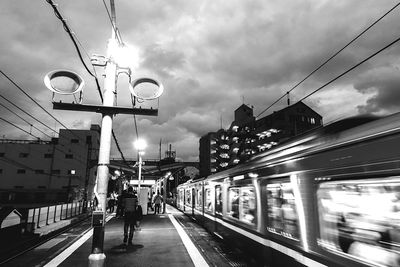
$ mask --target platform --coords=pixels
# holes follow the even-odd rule
[[[180,213],[173,208],[167,205],[167,213],[155,215],[151,214],[144,216],[141,225],[141,231],[135,231],[132,245],[127,245],[123,243],[123,219],[117,218],[113,216],[109,216],[105,227],[104,250],[106,257],[106,266],[172,266],[176,267],[183,266],[209,266],[180,225],[174,218],[174,213]],[[88,266],[88,257],[91,253],[92,241],[92,231],[91,229],[70,246],[61,253],[56,256],[44,266]]]

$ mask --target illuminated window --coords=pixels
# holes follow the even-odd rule
[[[211,190],[210,188],[206,188],[205,191],[205,210],[211,213],[213,213],[214,212],[212,202]]]
[[[255,189],[252,187],[231,187],[228,191],[228,209],[227,211],[228,215],[241,221],[250,224],[254,224],[256,219],[256,206]]]
[[[277,234],[293,239],[298,240],[299,238],[299,229],[297,209],[295,202],[293,190],[292,186],[290,182],[277,182],[279,183],[267,184],[267,199],[268,207],[267,211],[268,217],[268,230]]]
[[[186,191],[185,205],[187,205],[191,206],[192,203],[191,190],[189,189],[187,190]]]
[[[196,207],[199,209],[201,209],[203,204],[202,190],[200,186],[199,189],[197,191],[197,196]]]
[[[215,187],[215,213],[218,214],[222,214],[222,192],[221,185],[220,187],[219,185]]]
[[[381,266],[399,266],[400,258],[400,177],[395,178],[381,179],[372,179],[330,182],[321,183],[317,192],[319,222],[320,228],[320,234],[319,245],[338,254],[342,254],[370,264]]]

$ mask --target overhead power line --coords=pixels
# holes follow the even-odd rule
[[[65,31],[67,32],[75,47],[79,57],[82,63],[89,74],[95,78],[96,85],[101,101],[102,102],[103,102],[103,98],[98,79],[94,68],[94,74],[91,72],[84,61],[81,53],[77,43],[75,39],[80,43],[81,47],[83,47],[76,34],[73,32],[67,23],[66,19],[64,19],[60,13],[56,4],[51,0],[46,0],[52,7],[56,16],[62,23]],[[119,42],[123,42],[120,35],[116,27],[112,21],[113,21],[110,14],[107,6],[105,2],[103,1],[107,12],[111,21],[114,30]],[[128,165],[122,152],[115,134],[113,130],[112,132],[113,138],[118,149],[124,162]],[[86,54],[89,58],[90,59],[89,55],[86,52]]]
[[[18,117],[22,120],[27,123],[32,127],[40,132],[50,138],[52,138],[52,137],[41,130],[23,118],[3,104],[1,102],[0,105],[2,106],[9,111]]]
[[[376,24],[390,13],[400,5],[400,1],[388,11],[384,14],[378,19],[365,29],[359,34],[355,37],[343,47],[335,53],[309,74],[294,86],[286,93],[280,97],[275,101],[256,116],[257,119],[260,116],[266,111],[282,99],[296,88],[311,76],[325,65],[351,44],[370,29]]]
[[[22,92],[32,101],[57,122],[61,125],[66,129],[71,132],[71,134],[78,138],[79,139],[83,140],[73,132],[66,126],[55,117],[42,106],[27,93],[17,84],[7,75],[1,70],[0,71],[15,87],[16,87]]]
[[[2,95],[0,93],[0,97],[5,100],[12,105],[17,108],[21,111],[25,113],[27,115],[34,119],[36,121],[44,126],[55,133],[58,134],[58,132],[49,126],[45,124],[41,121],[36,118],[24,110],[8,99]]]
[[[300,102],[319,91],[338,79],[340,78],[349,72],[353,70],[364,63],[370,59],[374,57],[383,51],[387,49],[391,46],[399,41],[400,41],[400,37],[396,39],[389,44],[379,50],[363,60],[347,70],[331,80],[322,86],[318,88],[301,99],[297,102]]]
[[[96,73],[92,73],[88,67],[83,59],[81,52],[75,39],[77,39],[81,46],[83,45],[79,42],[79,40],[76,34],[72,31],[71,30],[67,23],[66,19],[64,19],[60,13],[56,4],[51,0],[46,0],[52,7],[54,11],[56,17],[62,22],[64,30],[68,33],[69,36],[72,41],[80,59],[80,60],[88,73],[92,76],[94,77],[97,89],[98,90],[100,94],[101,100],[103,103],[103,98],[102,98],[100,86]]]
[[[24,132],[38,139],[40,139],[40,138],[34,135],[18,126],[11,122],[1,117],[0,116],[0,120],[2,120],[7,123]]]

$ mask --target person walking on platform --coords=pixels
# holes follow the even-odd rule
[[[155,211],[154,214],[159,214],[160,212],[161,203],[163,202],[163,199],[159,192],[160,191],[157,191],[157,195],[154,196],[153,201],[155,207]]]
[[[128,244],[132,244],[133,235],[134,233],[136,221],[136,211],[138,204],[138,200],[136,195],[133,191],[133,187],[129,187],[126,196],[125,194],[123,198],[124,216],[124,236],[123,241],[125,244],[128,240]],[[128,238],[128,231],[129,233],[129,241]]]

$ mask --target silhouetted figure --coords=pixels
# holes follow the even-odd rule
[[[138,204],[138,200],[136,195],[133,191],[133,187],[129,187],[128,190],[127,194],[125,194],[123,198],[124,216],[124,238],[123,240],[125,244],[128,241],[129,244],[132,244],[132,241],[135,228],[136,220],[137,220],[136,216],[136,212]],[[129,233],[129,241],[128,238],[128,231]]]

